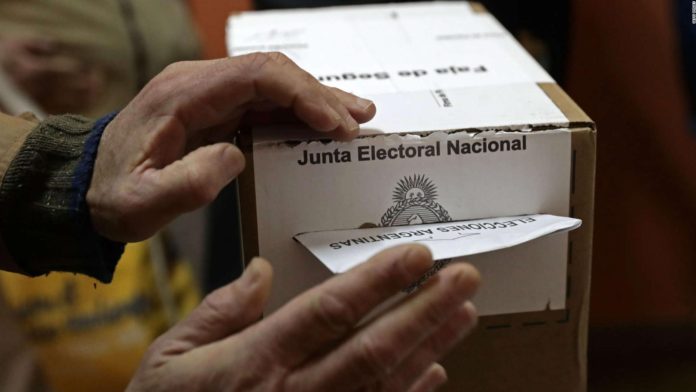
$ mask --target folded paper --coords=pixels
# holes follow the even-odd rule
[[[391,246],[408,243],[418,243],[427,246],[431,251],[435,260],[440,260],[489,252],[516,246],[553,233],[572,230],[581,226],[581,220],[573,218],[542,214],[482,219],[407,226],[392,226],[345,230],[311,232],[298,234],[294,238],[311,252],[330,270],[335,273],[341,273],[364,262],[378,252]]]

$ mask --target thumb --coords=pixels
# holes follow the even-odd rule
[[[218,143],[197,148],[179,160],[172,163],[162,169],[159,178],[163,193],[158,199],[166,204],[161,207],[168,209],[167,214],[172,218],[179,214],[199,208],[213,201],[221,190],[228,184],[243,170],[245,163],[244,156],[237,147],[229,143]]]
[[[166,340],[177,341],[178,353],[185,352],[200,346],[223,339],[228,336],[240,331],[259,320],[270,293],[272,278],[272,269],[268,261],[261,258],[255,258],[246,269],[243,275],[237,280],[210,293],[203,301],[186,319],[179,323],[166,333]]]

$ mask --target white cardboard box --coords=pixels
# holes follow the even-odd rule
[[[280,50],[325,83],[375,100],[378,115],[362,128],[360,137],[349,143],[316,139],[318,135],[296,126],[258,129],[240,140],[250,166],[239,180],[245,259],[259,254],[272,261],[276,272],[270,309],[278,308],[295,295],[331,276],[331,272],[292,237],[301,232],[426,223],[541,213],[582,218],[583,227],[571,233],[559,233],[503,250],[465,258],[481,271],[484,282],[474,301],[482,317],[480,329],[446,360],[452,390],[583,390],[585,386],[585,345],[590,263],[595,130],[593,124],[497,21],[478,5],[458,1],[286,11],[249,12],[230,17],[227,33],[229,52],[236,55],[255,51]]]

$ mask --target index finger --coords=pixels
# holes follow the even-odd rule
[[[278,349],[277,354],[286,366],[295,366],[330,344],[346,337],[363,317],[380,304],[423,275],[432,265],[432,257],[429,250],[421,245],[403,245],[383,251],[372,257],[369,261],[302,294],[265,320],[263,325],[259,325],[259,334],[266,342],[271,341],[271,346]]]
[[[286,56],[280,53],[257,53],[249,56],[246,60],[254,68],[253,75],[255,97],[268,99],[282,107],[291,109],[298,118],[316,130],[326,132],[333,132],[337,138],[354,137],[359,128],[358,122],[366,122],[374,116],[374,106],[370,101],[355,96],[351,99],[347,99],[346,93],[337,93],[335,89],[325,86],[310,74],[301,68]]]

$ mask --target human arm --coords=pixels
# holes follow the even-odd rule
[[[242,123],[268,122],[294,117],[330,137],[346,139],[356,136],[359,121],[366,121],[374,115],[375,109],[371,102],[321,84],[283,55],[261,53],[226,59],[178,63],[167,68],[147,85],[133,101],[116,116],[107,116],[95,122],[78,116],[60,116],[49,118],[31,131],[10,164],[0,187],[0,232],[10,253],[25,273],[37,275],[57,270],[85,273],[103,281],[110,280],[124,242],[142,240],[153,234],[179,214],[205,205],[244,168],[244,159],[239,150],[230,142]]]
[[[375,108],[372,102],[323,85],[281,53],[257,53],[234,58],[199,62],[181,62],[170,66],[148,84],[134,100],[107,127],[100,145],[92,183],[87,198],[95,228],[109,238],[124,241],[143,240],[179,214],[195,209],[212,201],[220,190],[243,170],[245,163],[242,153],[230,142],[241,125],[286,121],[290,115],[329,137],[337,139],[351,139],[357,135],[359,122],[365,122],[374,116]]]

